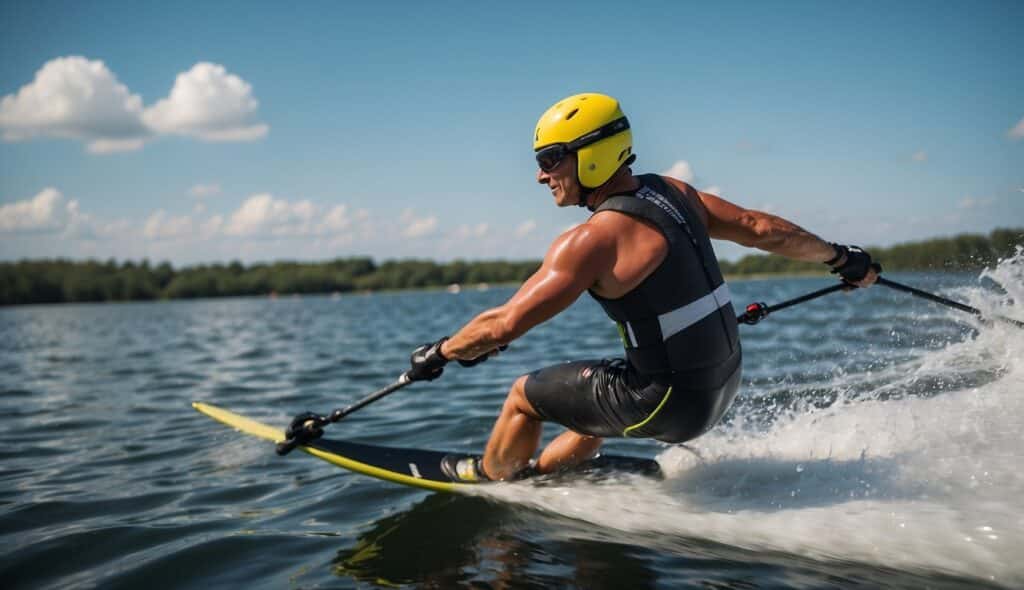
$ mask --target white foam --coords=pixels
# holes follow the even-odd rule
[[[874,370],[870,379],[880,381],[877,392],[905,389],[917,381],[970,372],[986,375],[976,386],[930,396],[885,400],[877,394],[844,399],[824,409],[808,408],[777,417],[770,427],[753,428],[738,419],[691,443],[701,458],[682,448],[667,448],[657,457],[668,477],[662,482],[639,479],[562,486],[490,486],[481,492],[585,520],[607,529],[702,539],[755,550],[783,551],[819,559],[833,559],[976,577],[1012,586],[1024,585],[1024,416],[1024,330],[1013,326],[976,324],[977,334],[938,350],[920,350],[918,357]],[[961,293],[986,312],[1020,318],[1024,297],[1024,253],[982,274],[1001,286],[1005,296],[977,286]],[[842,380],[859,378],[850,372],[835,381],[838,391]],[[967,314],[949,312],[963,322]]]

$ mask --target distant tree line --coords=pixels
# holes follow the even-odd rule
[[[953,236],[899,244],[887,248],[879,247],[866,247],[872,257],[883,265],[883,269],[889,271],[934,270],[969,271],[995,265],[998,260],[1013,256],[1018,245],[1024,245],[1024,228],[997,229],[988,234],[961,234]],[[735,262],[721,261],[722,273],[735,276],[746,276],[764,274],[786,274],[823,272],[822,264],[796,261],[773,255],[758,254],[745,256]]]
[[[199,265],[176,269],[166,262],[153,266],[148,262],[117,261],[27,260],[0,264],[0,305],[40,303],[119,301],[278,294],[304,294],[437,287],[454,284],[519,283],[529,277],[540,265],[539,261],[457,261],[440,263],[424,260],[396,260],[377,263],[366,256],[313,263],[287,262],[245,265],[237,261],[226,264]],[[1024,244],[1024,228],[996,230],[987,235],[966,234],[898,245],[887,248],[870,248],[871,254],[889,270],[976,270],[1013,255],[1018,244]],[[775,255],[748,255],[734,262],[722,261],[722,270],[726,275],[743,276],[766,274],[821,273],[825,270],[820,264],[796,262]]]
[[[371,258],[359,257],[312,263],[286,262],[246,265],[239,262],[193,266],[176,269],[166,262],[154,266],[145,260],[139,263],[114,261],[28,260],[11,263],[0,263],[0,305],[40,303],[118,301],[280,294],[304,294],[435,287],[456,284],[502,283],[522,282],[539,267],[539,261],[456,261],[444,264],[425,260],[387,261],[377,265]]]

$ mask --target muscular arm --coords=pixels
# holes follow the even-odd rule
[[[695,197],[696,205],[706,213],[705,221],[710,237],[730,241],[794,259],[811,262],[824,262],[834,258],[836,253],[833,247],[816,235],[781,217],[758,211],[744,208],[717,196],[697,191],[687,184],[677,179],[667,179],[689,196]]]
[[[614,264],[614,242],[599,229],[587,223],[565,233],[554,242],[547,253],[540,269],[527,280],[510,300],[503,305],[481,313],[444,343],[441,352],[446,358],[470,360],[490,352],[522,335],[534,326],[549,319],[566,308],[597,281],[599,276]]]
[[[749,247],[753,247],[790,258],[810,262],[824,262],[835,257],[836,253],[833,247],[816,235],[781,217],[750,209],[745,209],[717,196],[706,193],[698,193],[708,213],[708,231],[712,238],[729,240]]]

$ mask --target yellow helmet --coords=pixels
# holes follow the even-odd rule
[[[579,182],[585,188],[593,189],[604,184],[632,155],[632,136],[628,122],[617,100],[609,96],[596,93],[584,93],[565,98],[548,109],[540,118],[536,127],[533,146],[541,169],[549,170],[569,152],[576,151],[578,160],[577,169]]]

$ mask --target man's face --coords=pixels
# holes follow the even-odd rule
[[[576,153],[570,153],[553,169],[548,172],[538,169],[537,178],[538,183],[548,186],[558,207],[573,206],[579,202],[580,194],[580,188],[576,176],[577,157]]]

